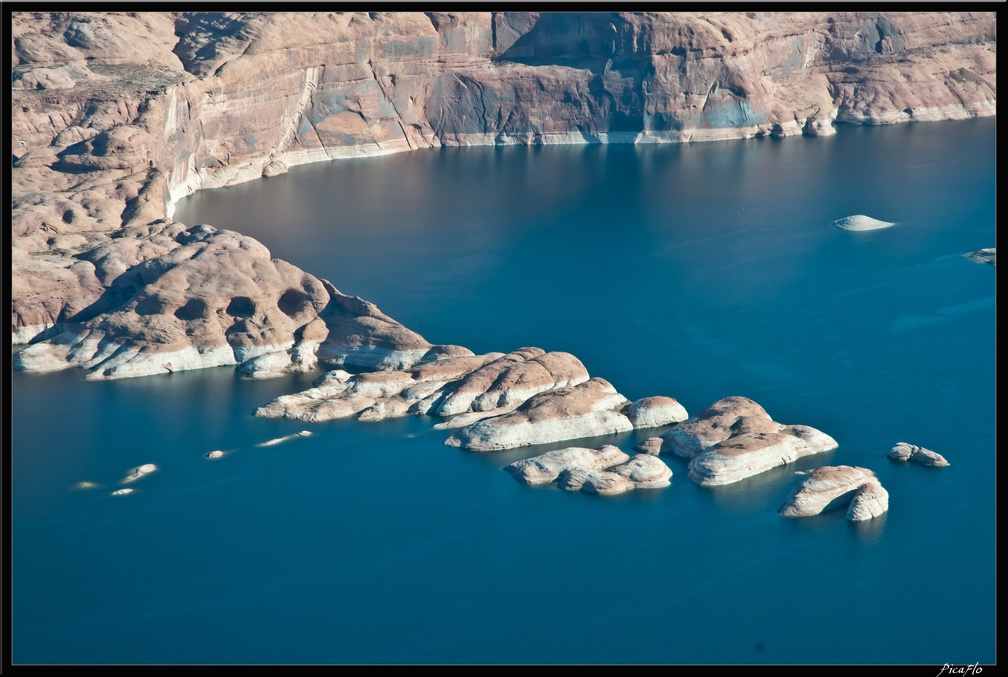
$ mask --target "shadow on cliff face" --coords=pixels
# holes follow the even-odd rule
[[[607,61],[612,59],[614,63],[628,60],[639,61],[634,37],[639,27],[632,26],[619,13],[575,13],[555,12],[540,15],[537,22],[527,32],[516,39],[513,44],[499,55],[499,59],[534,66],[555,65],[602,71]]]
[[[186,71],[200,77],[204,77],[217,69],[219,65],[229,57],[243,52],[255,36],[256,32],[250,22],[256,16],[233,12],[186,12],[177,17],[175,23],[175,34],[180,39],[172,50],[182,63]]]

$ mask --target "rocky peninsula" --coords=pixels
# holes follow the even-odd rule
[[[452,433],[446,444],[487,451],[677,424],[688,416],[675,399],[663,395],[630,402],[603,378],[590,376],[576,356],[534,348],[478,355],[461,346],[431,344],[363,299],[343,294],[334,284],[272,256],[264,245],[240,233],[173,221],[174,202],[196,191],[282,174],[292,165],[442,146],[571,143],[654,143],[832,134],[836,123],[875,124],[991,116],[996,114],[996,17],[994,12],[280,12],[12,12],[12,345],[29,344],[14,355],[14,368],[39,373],[78,366],[88,379],[115,379],[231,365],[253,378],[330,368],[311,390],[275,399],[255,414],[318,422],[351,415],[365,422],[412,414],[438,416]],[[690,478],[701,485],[726,484],[801,456],[836,447],[832,438],[810,427],[778,424],[753,401],[730,397],[654,441],[632,470],[569,468],[563,486],[612,493],[621,481],[584,473],[613,473],[631,482],[648,474],[664,447],[690,458]]]
[[[898,442],[891,450],[888,455],[891,460],[902,463],[911,462],[930,467],[947,467],[951,464],[941,455],[931,450],[904,442]]]

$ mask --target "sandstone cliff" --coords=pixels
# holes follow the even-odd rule
[[[191,229],[171,221],[173,201],[196,190],[272,175],[300,163],[445,145],[580,142],[679,142],[752,136],[832,133],[834,121],[869,124],[993,115],[996,110],[996,18],[994,13],[775,13],[297,12],[13,12],[12,16],[12,342],[38,344],[18,364],[23,369],[86,365],[95,378],[244,362],[282,351],[281,368],[308,368],[318,350],[338,362],[404,369],[432,347],[365,302],[344,297],[330,284],[274,260],[255,243]],[[195,255],[203,249],[238,255],[248,275],[240,280],[210,279]]]

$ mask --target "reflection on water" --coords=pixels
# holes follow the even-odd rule
[[[860,543],[866,546],[875,546],[880,542],[884,533],[887,516],[885,512],[884,514],[870,520],[853,523],[853,531],[856,535]]]

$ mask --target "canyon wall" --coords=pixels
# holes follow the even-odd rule
[[[15,367],[37,371],[80,365],[98,379],[225,364],[243,364],[277,352],[281,370],[312,368],[316,352],[332,363],[400,367],[456,348],[431,346],[366,302],[341,295],[334,286],[273,258],[261,244],[233,233],[189,228],[172,220],[173,202],[194,191],[278,174],[296,164],[449,145],[688,141],[833,133],[835,123],[882,124],[996,114],[996,16],[993,12],[779,13],[605,13],[467,12],[463,13],[15,12],[12,16],[12,343],[34,343],[17,357]],[[228,265],[208,266],[211,255]]]

